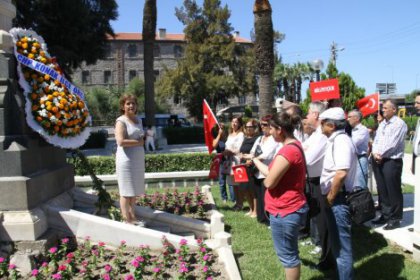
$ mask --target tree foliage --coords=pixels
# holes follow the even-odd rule
[[[342,107],[345,111],[349,111],[357,107],[354,103],[365,96],[365,89],[357,86],[355,82],[349,74],[343,72],[339,72],[335,65],[330,62],[327,67],[326,73],[321,74],[321,80],[337,78],[339,82],[340,94],[342,103]],[[310,102],[310,94],[308,89],[307,93],[307,97],[304,102],[305,108]]]
[[[219,103],[227,103],[229,97],[243,95],[250,91],[254,82],[251,51],[247,46],[236,44],[231,34],[233,30],[229,22],[230,12],[227,6],[222,7],[220,0],[204,0],[202,8],[193,0],[184,0],[182,7],[176,9],[176,16],[184,25],[185,38],[187,43],[185,48],[184,57],[179,60],[175,69],[166,69],[163,76],[158,82],[158,94],[169,97],[173,97],[183,103],[192,117],[202,118],[201,104],[204,97],[208,102],[213,109]]]
[[[134,77],[123,91],[113,87],[108,89],[102,88],[96,88],[86,91],[86,96],[88,107],[93,119],[93,125],[113,125],[117,117],[121,114],[119,108],[119,98],[124,94],[130,94],[137,97],[138,109],[138,114],[142,113],[142,109],[145,105],[145,92],[143,80]],[[167,112],[168,106],[164,100],[159,99],[157,103],[157,111],[161,113]]]
[[[117,4],[115,0],[20,0],[16,0],[17,15],[14,21],[14,27],[31,28],[43,37],[48,45],[49,52],[56,57],[59,64],[65,73],[71,74],[72,69],[78,67],[84,60],[88,64],[92,64],[105,55],[107,38],[107,35],[115,35],[109,21],[118,19]]]
[[[274,80],[279,90],[279,95],[284,97],[286,101],[287,100],[299,104],[301,101],[301,89],[303,81],[309,80],[311,76],[311,72],[310,67],[308,63],[301,63],[299,62],[292,65],[287,64],[277,63],[274,70]]]

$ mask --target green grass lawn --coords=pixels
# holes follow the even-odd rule
[[[220,197],[219,188],[216,186],[212,188],[212,192],[219,210],[225,215],[226,231],[232,233],[232,247],[243,279],[284,279],[284,271],[274,251],[270,230],[265,226],[260,224],[254,219],[244,216],[244,212],[235,212],[230,209],[231,204],[222,205]],[[413,262],[410,254],[405,253],[398,247],[390,245],[387,242],[382,236],[367,228],[358,226],[353,226],[353,242],[355,275],[355,279],[387,279],[391,280],[398,279],[420,279],[420,265]],[[301,279],[324,279],[330,275],[319,272],[315,270],[311,270],[308,265],[317,263],[317,257],[309,254],[314,246],[300,246],[300,255],[302,262],[302,268]]]

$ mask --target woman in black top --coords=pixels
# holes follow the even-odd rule
[[[240,183],[238,192],[241,202],[245,197],[249,205],[250,210],[246,215],[256,219],[257,214],[256,209],[255,185],[255,179],[251,165],[247,164],[247,173],[249,181],[245,183]],[[247,156],[250,152],[256,140],[259,136],[258,122],[254,119],[250,119],[245,126],[245,137],[242,144],[240,149],[241,159],[242,164],[246,163]]]

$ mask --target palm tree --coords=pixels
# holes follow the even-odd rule
[[[144,48],[144,73],[145,95],[145,109],[146,125],[151,126],[155,126],[155,121],[154,114],[155,116],[154,84],[155,77],[154,76],[154,45],[156,34],[156,27],[157,15],[156,0],[146,0],[144,5],[143,14],[143,30],[142,32]]]
[[[268,0],[255,0],[254,6],[253,8],[254,18],[255,40],[254,45],[256,61],[256,70],[259,77],[258,85],[259,89],[259,115],[262,116],[272,113],[273,93],[273,80],[274,58],[273,25],[271,16],[272,12],[271,6]]]

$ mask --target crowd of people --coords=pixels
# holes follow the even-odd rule
[[[242,211],[246,200],[250,210],[244,214],[270,226],[275,251],[285,269],[286,279],[300,279],[300,262],[298,246],[299,236],[306,233],[313,244],[319,246],[321,254],[316,269],[323,270],[335,269],[340,279],[353,279],[353,255],[351,237],[351,215],[345,196],[354,191],[368,186],[368,164],[372,165],[377,185],[380,216],[371,222],[377,225],[386,224],[383,229],[390,230],[399,227],[403,214],[403,202],[401,179],[407,124],[397,116],[397,106],[393,100],[386,100],[376,118],[378,122],[376,129],[370,130],[362,124],[362,115],[358,109],[345,113],[338,102],[312,102],[305,117],[298,105],[293,105],[279,113],[264,116],[258,120],[252,118],[243,123],[242,117],[236,115],[232,119],[227,133],[223,124],[216,128],[213,148],[224,156],[219,171],[219,186],[223,203],[229,199],[235,202],[233,210]],[[143,130],[141,119],[137,119],[137,102],[135,96],[125,95],[120,100],[121,116],[116,120],[115,135],[117,144],[116,165],[122,215],[125,222],[136,225],[145,225],[136,215],[134,209],[136,196],[144,193],[144,146],[154,136]],[[245,163],[249,182],[234,182],[233,166]],[[414,157],[420,152],[420,126],[418,122],[414,142]],[[420,116],[420,96],[416,95],[415,106]]]
[[[384,225],[383,230],[391,230],[399,227],[402,219],[403,200],[401,182],[403,158],[407,127],[404,121],[397,116],[397,105],[390,99],[384,102],[376,117],[377,123],[374,128],[368,128],[362,124],[363,114],[357,109],[345,113],[339,101],[329,102],[313,102],[309,105],[308,112],[304,117],[300,106],[293,105],[274,115],[263,116],[260,120],[248,119],[244,127],[241,116],[234,116],[231,121],[229,131],[224,139],[224,125],[219,126],[213,145],[217,152],[224,154],[220,170],[220,190],[224,203],[228,200],[226,187],[232,190],[230,200],[236,202],[232,209],[239,211],[243,209],[244,200],[248,201],[249,211],[244,214],[270,226],[276,254],[285,269],[286,279],[300,279],[300,263],[298,247],[299,236],[310,236],[310,241],[320,249],[319,263],[313,268],[320,270],[336,270],[339,279],[353,279],[353,254],[351,236],[352,223],[350,210],[346,200],[346,195],[355,191],[368,188],[368,172],[370,163],[377,183],[379,216],[370,222],[375,225]],[[245,164],[249,181],[245,183],[236,183],[233,176],[234,165]],[[419,150],[419,124],[414,144],[414,156]],[[415,106],[420,115],[420,96],[417,96]]]

